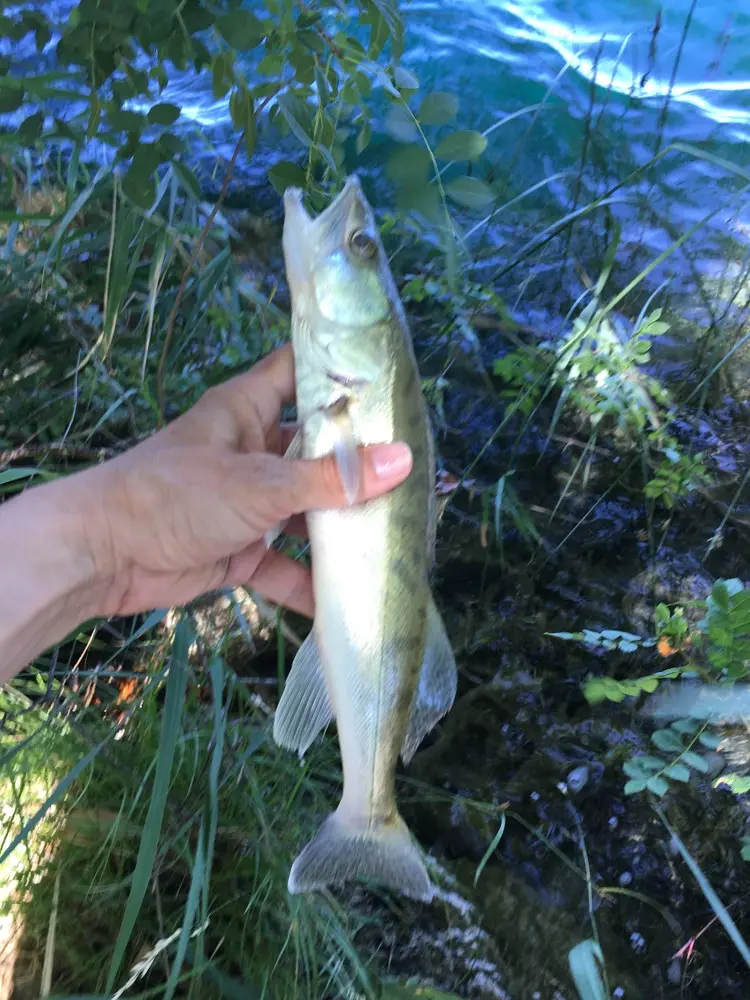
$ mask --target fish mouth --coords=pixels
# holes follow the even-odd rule
[[[316,217],[311,217],[305,208],[303,201],[304,193],[300,187],[287,187],[284,196],[285,214],[295,216],[306,225],[312,225],[321,230],[330,230],[339,225],[344,224],[364,226],[371,222],[371,210],[363,191],[361,183],[357,174],[350,174],[346,180],[343,188],[327,208]]]

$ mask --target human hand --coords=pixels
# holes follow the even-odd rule
[[[281,407],[294,399],[294,364],[290,346],[269,355],[248,372],[208,391],[192,409],[146,440],[115,459],[55,484],[65,488],[65,505],[78,505],[83,516],[80,521],[94,568],[98,616],[114,616],[181,604],[218,587],[248,584],[270,600],[312,617],[314,608],[310,571],[263,544],[265,532],[289,517],[289,533],[304,534],[304,512],[316,508],[344,507],[347,503],[334,457],[294,461],[281,458],[297,428],[280,424]],[[360,501],[383,494],[406,478],[412,466],[409,447],[400,443],[363,448]]]

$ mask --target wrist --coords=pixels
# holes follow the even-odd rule
[[[83,473],[80,478],[73,476],[32,488],[0,506],[0,684],[45,650],[61,641],[82,622],[99,614],[98,597],[103,589],[101,556],[92,542],[99,516],[86,500],[87,482],[81,481],[89,474]]]

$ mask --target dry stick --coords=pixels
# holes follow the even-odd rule
[[[228,165],[224,181],[217,200],[197,240],[190,259],[184,270],[174,304],[169,316],[164,342],[157,373],[158,420],[160,428],[164,423],[165,406],[164,383],[164,374],[168,353],[172,338],[177,315],[181,304],[192,269],[202,249],[209,231],[226,195],[240,149],[244,140],[245,134],[243,130],[239,137]]]

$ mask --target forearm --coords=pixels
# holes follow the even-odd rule
[[[95,614],[97,584],[95,562],[87,542],[86,514],[81,507],[81,492],[68,480],[58,480],[29,490],[0,506],[0,685],[4,684],[43,651],[59,642],[83,621]]]

